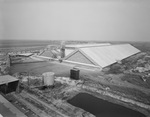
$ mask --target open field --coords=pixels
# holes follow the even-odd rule
[[[137,75],[133,75],[125,74],[121,79],[122,81],[126,81],[132,84],[134,84],[138,86],[139,86],[150,89],[150,79],[149,78],[144,82],[141,77]]]
[[[72,67],[59,64],[58,65],[52,62],[36,62],[38,63],[33,63],[17,64],[12,66],[10,70],[10,74],[12,74],[18,72],[26,72],[31,74],[42,75],[42,73],[47,72],[53,72],[56,74],[54,75],[63,76],[67,76],[69,75],[69,71]]]
[[[70,69],[72,69],[75,65],[60,63],[54,61],[50,62],[46,61],[48,62],[42,62],[28,63],[16,64],[12,66],[11,65],[10,72],[11,75],[17,72],[26,72],[32,75],[42,75],[42,73],[47,72],[54,72],[56,76],[69,77],[70,77]],[[87,72],[91,74],[89,75],[97,76],[101,73],[99,71],[95,71],[89,70],[87,71],[83,69],[81,70],[80,71],[81,76],[86,75],[87,75]]]

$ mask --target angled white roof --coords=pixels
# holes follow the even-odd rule
[[[39,55],[40,56],[48,57],[52,57],[53,55],[52,51],[50,50],[46,50],[42,51]]]
[[[118,45],[112,45],[104,46],[94,47],[80,48],[77,50],[75,51],[79,51],[90,60],[97,65],[103,68],[117,62],[117,61],[122,60],[135,54],[140,52],[141,51],[129,44],[120,44]],[[73,52],[71,53],[67,56],[65,57],[65,61],[66,60],[71,56],[75,54],[77,52]]]
[[[75,48],[73,49],[77,48],[81,48],[94,47],[101,46],[112,45],[109,43],[98,43],[100,44],[96,43],[92,43],[88,44],[80,44],[74,45],[76,44],[72,45],[74,44],[70,45],[65,45],[65,48]]]

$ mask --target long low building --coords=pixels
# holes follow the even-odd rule
[[[33,55],[33,53],[22,53],[20,54],[15,55],[17,56],[24,57],[28,57]]]
[[[106,67],[117,62],[129,57],[140,52],[140,50],[139,50],[131,45],[132,44],[117,44],[115,45],[110,45],[100,46],[96,46],[80,48],[77,49],[72,52],[64,58],[64,62],[67,62],[80,65],[92,66],[96,67],[101,68],[101,69]]]

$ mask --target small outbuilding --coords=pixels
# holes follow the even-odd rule
[[[16,91],[16,90],[18,86],[19,80],[16,78],[12,76],[8,75],[2,75],[4,76],[0,76],[0,92],[4,93],[5,94]]]

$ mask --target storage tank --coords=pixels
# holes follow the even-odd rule
[[[47,86],[52,86],[54,83],[54,73],[52,72],[47,72],[42,74],[44,78],[43,81],[44,79],[44,85]]]

